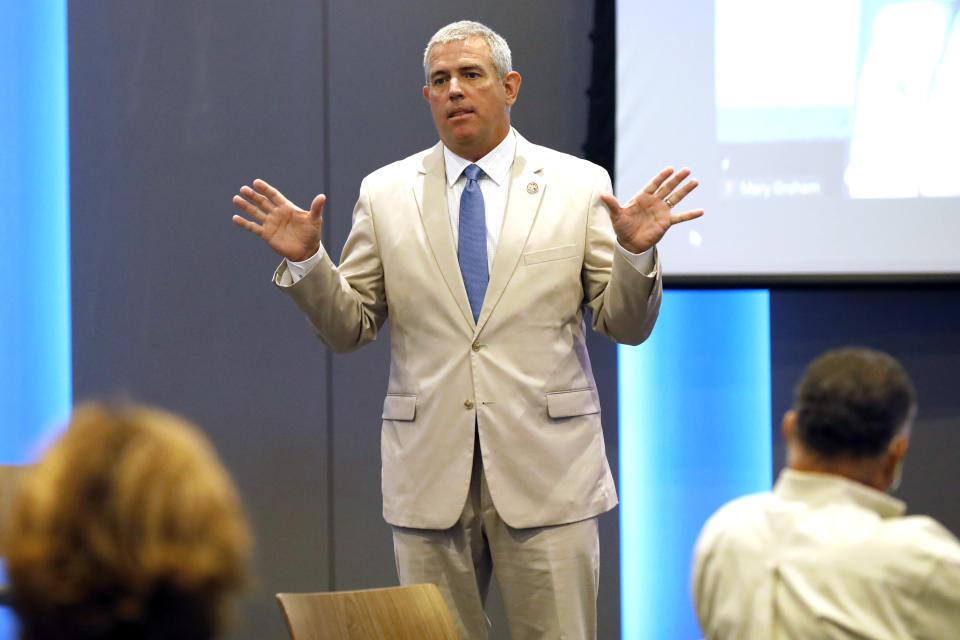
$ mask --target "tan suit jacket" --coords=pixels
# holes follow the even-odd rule
[[[333,351],[346,352],[374,340],[388,315],[391,321],[391,358],[388,390],[383,405],[381,446],[384,519],[395,526],[441,529],[453,526],[462,511],[470,483],[476,425],[488,487],[499,515],[511,526],[521,528],[574,522],[615,507],[617,499],[604,448],[598,396],[585,343],[583,304],[591,308],[594,329],[617,341],[636,345],[649,335],[657,316],[662,292],[658,259],[652,274],[642,274],[614,250],[615,236],[600,194],[612,191],[608,174],[597,165],[530,143],[518,135],[505,216],[479,321],[474,322],[459,268],[447,202],[442,144],[383,168],[364,178],[339,268],[327,256],[296,284],[283,264],[273,278],[309,317],[319,338]]]

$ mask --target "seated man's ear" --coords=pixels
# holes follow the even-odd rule
[[[895,436],[888,447],[887,454],[887,464],[894,467],[900,464],[903,460],[906,454],[909,444],[909,436],[902,434]]]
[[[888,454],[895,457],[898,462],[903,459],[907,451],[909,444],[909,436],[901,434],[894,437],[888,448]]]
[[[784,441],[788,443],[792,440],[796,428],[797,416],[797,412],[790,408],[784,415],[781,427]]]
[[[893,491],[899,488],[901,478],[900,478],[903,462],[909,443],[909,437],[904,434],[896,435],[888,447],[887,453],[882,467],[883,481],[887,491]]]

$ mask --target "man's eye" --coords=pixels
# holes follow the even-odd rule
[[[436,86],[440,86],[445,82],[445,78],[438,78],[440,77],[433,79],[433,85]]]
[[[466,74],[469,79],[476,79],[480,77],[480,74],[477,72],[469,72]]]

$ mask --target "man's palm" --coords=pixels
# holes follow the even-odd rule
[[[252,188],[245,185],[240,190],[240,195],[234,196],[233,203],[254,220],[250,220],[239,215],[233,216],[233,223],[259,236],[276,252],[289,260],[296,262],[304,260],[315,254],[320,246],[322,219],[322,209],[326,198],[322,194],[315,197],[309,211],[303,210],[288,200],[276,189],[264,181],[259,179],[254,181]]]
[[[607,207],[618,242],[626,249],[634,253],[642,253],[659,242],[672,225],[697,218],[703,215],[703,209],[692,210],[676,214],[670,210],[699,184],[695,179],[682,183],[690,174],[690,170],[685,168],[675,173],[672,168],[667,167],[651,180],[644,188],[622,206],[612,194],[602,194],[601,199]]]

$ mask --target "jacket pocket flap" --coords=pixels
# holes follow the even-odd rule
[[[410,394],[388,394],[385,398],[382,413],[382,419],[387,420],[393,420],[410,421],[414,420],[416,412],[416,404],[417,396]]]
[[[523,256],[524,264],[528,265],[533,264],[564,259],[577,256],[577,248],[575,244],[556,247],[524,253]]]
[[[548,416],[552,418],[560,418],[598,413],[600,409],[598,400],[592,388],[569,391],[551,392],[546,394]]]

